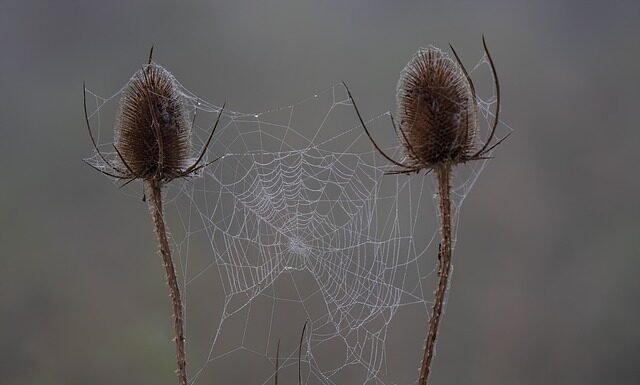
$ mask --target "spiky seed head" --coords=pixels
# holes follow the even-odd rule
[[[475,103],[471,87],[462,69],[449,55],[435,47],[420,48],[402,71],[397,87],[397,113],[403,133],[408,161],[413,167],[434,167],[447,163],[455,164],[464,161],[472,151],[477,125],[477,117]]]
[[[168,181],[176,177],[186,168],[191,152],[191,127],[177,81],[171,73],[156,63],[151,62],[135,73],[126,86],[121,101],[115,141],[123,160],[136,178],[148,180]]]

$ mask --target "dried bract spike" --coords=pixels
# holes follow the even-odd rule
[[[191,128],[187,113],[175,79],[171,73],[155,63],[150,63],[135,73],[127,85],[121,100],[120,111],[116,133],[116,148],[118,149],[122,168],[127,168],[134,177],[146,180],[156,179],[165,182],[180,176],[187,167],[191,152]]]
[[[397,115],[400,120],[401,139],[406,148],[408,162],[407,166],[418,168],[432,168],[445,163],[453,164],[463,162],[470,156],[477,127],[477,117],[474,93],[462,68],[444,52],[434,47],[430,47],[418,51],[403,70],[397,86]]]

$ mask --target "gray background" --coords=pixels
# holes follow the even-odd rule
[[[114,93],[142,63],[151,44],[157,46],[156,60],[172,70],[184,85],[218,104],[226,100],[238,111],[260,111],[299,100],[342,79],[349,81],[365,113],[379,113],[393,108],[397,75],[416,48],[430,44],[442,47],[452,41],[468,62],[481,57],[480,33],[486,34],[503,84],[503,120],[517,130],[496,154],[465,203],[456,254],[459,258],[433,375],[434,384],[636,384],[640,375],[639,282],[640,175],[636,156],[640,135],[637,125],[640,7],[637,2],[497,1],[484,2],[352,1],[177,2],[5,1],[0,2],[0,280],[0,384],[173,384],[173,349],[168,345],[169,321],[166,289],[146,209],[136,197],[121,192],[80,161],[91,152],[83,123],[81,80],[103,95]],[[397,377],[405,384],[416,375],[419,353],[391,343],[388,353],[406,363]],[[423,324],[406,330],[422,340]],[[237,383],[235,378],[217,378],[215,383]]]

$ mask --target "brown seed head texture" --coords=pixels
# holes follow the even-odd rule
[[[409,165],[416,167],[433,167],[447,163],[455,164],[465,161],[471,153],[477,126],[477,116],[475,102],[471,88],[464,73],[458,64],[444,52],[434,47],[430,47],[418,51],[403,70],[397,86],[397,115],[400,119],[401,128]]]
[[[116,144],[125,167],[137,178],[148,180],[155,179],[165,182],[177,177],[186,169],[191,152],[191,128],[187,113],[176,80],[171,73],[162,67],[152,62],[135,73],[126,86],[120,104],[120,110],[116,132]]]

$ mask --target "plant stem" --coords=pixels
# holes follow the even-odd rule
[[[433,358],[439,323],[441,318],[451,269],[452,243],[451,238],[451,202],[450,191],[451,169],[451,165],[444,165],[436,168],[438,191],[439,189],[439,205],[441,230],[441,242],[439,246],[438,257],[439,262],[438,275],[438,284],[435,295],[435,301],[432,308],[432,315],[429,321],[427,336],[425,340],[424,355],[421,366],[418,385],[426,385],[430,371],[430,365]]]
[[[186,368],[186,356],[184,346],[185,337],[184,339],[182,308],[181,297],[170,249],[163,217],[163,209],[161,191],[161,181],[154,179],[148,180],[149,198],[149,205],[153,220],[155,230],[159,243],[164,265],[168,286],[169,286],[172,303],[174,330],[174,339],[176,346],[177,372],[179,381],[179,385],[187,385]]]

